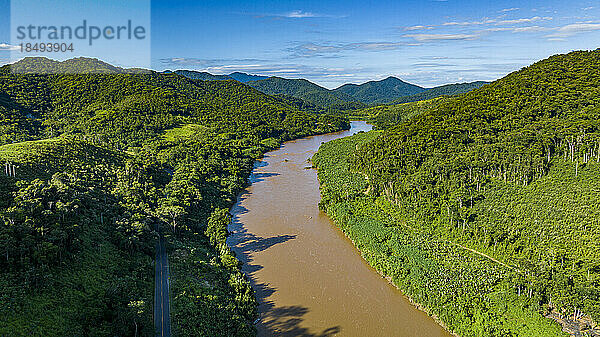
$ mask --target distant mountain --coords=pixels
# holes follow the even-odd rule
[[[228,75],[228,77],[229,77],[240,82],[245,83],[251,81],[255,81],[267,79],[270,78],[267,76],[253,75],[240,72],[235,72]]]
[[[196,79],[208,81],[209,80],[231,80],[232,78],[226,75],[214,75],[207,72],[202,72],[187,70],[177,70],[173,72],[169,71],[165,71],[165,73],[173,73],[187,77],[191,79]]]
[[[379,81],[370,81],[359,85],[355,84],[346,84],[333,90],[338,95],[343,94],[351,96],[356,100],[368,104],[380,104],[392,102],[392,101],[401,97],[417,94],[426,91],[427,89],[403,81],[395,77],[390,77]]]
[[[206,72],[202,72],[190,70],[178,70],[173,72],[168,70],[163,73],[173,73],[185,76],[191,79],[198,79],[207,81],[214,80],[235,80],[239,82],[244,83],[251,81],[263,80],[269,78],[268,76],[253,75],[240,72],[235,72],[228,75],[214,75],[210,73]]]
[[[476,81],[476,82],[452,84],[444,85],[432,88],[420,93],[414,95],[406,96],[400,98],[393,101],[392,103],[395,104],[413,102],[427,100],[446,95],[451,96],[468,92],[479,88],[490,83],[488,82],[480,81]]]
[[[246,84],[264,93],[271,95],[285,95],[301,99],[311,104],[323,107],[331,107],[335,105],[343,105],[347,103],[358,101],[345,93],[337,93],[320,86],[304,79],[288,79],[277,77],[271,77],[263,80],[246,82]]]
[[[75,58],[63,61],[57,61],[41,57],[27,57],[19,61],[10,65],[10,68],[13,73],[21,73],[25,74],[29,73],[46,74],[69,73],[83,73],[104,74],[127,73],[147,73],[149,70],[135,68],[127,69],[114,66],[94,58],[87,58],[83,57]]]

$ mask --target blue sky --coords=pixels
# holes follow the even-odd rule
[[[326,1],[231,1],[152,1],[151,34],[152,68],[157,70],[172,69],[194,69],[220,74],[237,71],[294,78],[305,78],[329,88],[346,83],[359,83],[392,75],[413,83],[428,87],[449,83],[479,80],[494,80],[550,55],[582,49],[586,50],[600,48],[600,4],[597,0],[493,1],[458,0],[382,1]],[[0,16],[0,49],[10,43],[10,29]],[[0,13],[7,13],[8,0],[0,0]],[[6,56],[0,53],[0,62],[6,62]]]

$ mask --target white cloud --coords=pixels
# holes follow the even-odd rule
[[[4,43],[0,43],[0,50],[19,50],[20,48],[19,46],[15,46],[8,44]]]
[[[360,43],[352,43],[347,45],[346,48],[353,49],[365,50],[370,51],[391,50],[396,49],[403,46],[409,45],[409,44],[396,42],[362,42]],[[411,46],[415,44],[410,44]]]
[[[515,7],[513,8],[506,8],[501,10],[500,12],[504,12],[502,13],[508,12],[520,10],[520,8]]]
[[[586,11],[594,9],[596,7],[591,6],[590,7],[582,8],[582,10]]]
[[[544,17],[534,16],[536,17],[528,18],[522,18],[518,19],[504,20],[500,21],[497,23],[498,25],[503,24],[511,24],[530,23],[540,21],[548,21],[554,19],[551,17]]]
[[[443,26],[459,26],[482,25],[486,25],[493,24],[497,25],[508,24],[513,24],[530,23],[540,21],[548,21],[554,19],[551,17],[544,17],[536,16],[529,18],[522,18],[505,20],[501,20],[489,18],[485,18],[481,20],[477,21],[464,21],[460,22],[456,21],[446,22],[441,25]]]
[[[296,10],[286,13],[285,12],[282,16],[290,18],[307,18],[318,17],[318,15],[310,12],[306,12],[301,10]]]
[[[442,41],[463,40],[471,40],[475,39],[479,37],[479,35],[473,34],[406,34],[405,37],[410,37],[420,42],[437,41]]]
[[[405,27],[404,30],[407,31],[423,30],[427,30],[434,29],[434,27],[433,26],[429,26],[417,25],[415,26]]]
[[[343,51],[382,51],[396,50],[402,47],[420,45],[419,43],[393,42],[384,42],[359,42],[351,43],[329,44],[318,44],[310,42],[301,44],[288,49],[294,57],[305,57],[319,55],[317,54],[335,53]]]
[[[476,25],[480,25],[489,24],[497,22],[498,21],[494,19],[484,18],[483,20],[479,21],[473,21],[457,22],[455,21],[443,23],[442,26],[461,26]]]
[[[520,32],[536,32],[547,31],[550,29],[546,27],[536,26],[528,26],[526,27],[518,27],[513,29],[513,32],[517,33]]]
[[[528,26],[524,27],[498,27],[485,29],[485,31],[492,32],[501,32],[506,31],[515,33],[530,32],[539,32],[546,31],[550,30],[550,28],[538,26]]]
[[[251,15],[259,18],[266,17],[290,18],[294,19],[311,18],[343,18],[347,15],[335,15],[318,13],[296,9],[297,10],[292,10],[287,12],[279,13],[241,13],[247,15]]]
[[[600,30],[600,23],[578,23],[574,24],[571,24],[558,28],[556,32],[552,34],[547,35],[546,37],[552,40],[560,39],[564,39],[580,33],[590,32]]]

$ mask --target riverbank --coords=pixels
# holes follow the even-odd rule
[[[517,296],[506,279],[511,276],[511,269],[426,233],[415,230],[414,219],[402,217],[385,198],[368,195],[368,182],[361,173],[349,171],[348,157],[352,155],[355,148],[375,137],[372,132],[334,141],[322,146],[313,161],[318,170],[322,196],[321,206],[362,253],[365,260],[406,294],[413,302],[436,318],[450,330],[461,336],[565,336],[557,324],[544,318],[528,301],[528,296]]]
[[[232,210],[233,221],[230,227],[232,234],[227,241],[243,263],[242,269],[250,279],[259,301],[260,320],[257,325],[258,336],[415,336],[451,336],[432,319],[417,309],[395,288],[366,263],[354,246],[317,205],[320,199],[319,186],[315,170],[306,169],[309,160],[322,143],[348,136],[356,132],[371,130],[365,122],[353,122],[351,131],[311,137],[285,143],[280,149],[267,153],[263,159],[256,164],[251,179],[252,184],[240,197]]]

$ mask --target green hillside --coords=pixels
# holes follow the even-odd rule
[[[95,74],[11,75],[8,66],[0,68],[0,92],[7,106],[16,108],[20,116],[32,115],[39,118],[44,126],[41,137],[52,136],[65,132],[79,132],[88,133],[121,149],[141,145],[143,140],[155,137],[164,130],[180,124],[195,122],[208,125],[217,124],[222,127],[250,130],[265,138],[282,136],[287,139],[295,128],[274,128],[277,123],[294,120],[294,114],[305,114],[279,100],[264,94],[236,81],[200,81],[173,74],[108,74],[100,76]],[[24,126],[21,131],[25,134],[32,132]],[[239,123],[246,118],[247,123]],[[35,139],[35,135],[31,135],[29,139]]]
[[[301,99],[311,104],[322,107],[330,107],[336,105],[343,105],[350,102],[356,102],[357,100],[350,96],[342,93],[336,93],[303,79],[287,79],[276,77],[272,77],[264,80],[246,82],[246,84],[264,93],[271,95],[285,95]]]
[[[451,84],[444,85],[432,88],[420,93],[414,95],[406,96],[397,99],[392,102],[392,104],[396,104],[427,100],[435,98],[442,96],[451,96],[460,94],[468,92],[479,88],[489,83],[489,82],[480,81],[476,81],[477,82]]]
[[[449,99],[445,97],[439,97],[437,98],[421,101],[417,101],[408,103],[379,105],[354,111],[350,114],[351,118],[366,120],[374,124],[376,129],[385,129],[390,128],[428,111],[435,108]]]
[[[88,58],[82,57],[70,59],[63,61],[57,61],[42,57],[25,57],[25,58],[11,65],[12,72],[20,74],[55,74],[59,73],[76,74],[87,73],[100,74],[123,73],[147,73],[150,71],[134,68],[130,69],[126,69],[114,66],[97,59]]]
[[[201,81],[174,74],[151,73],[143,74],[116,73],[104,74],[11,74],[8,66],[0,67],[0,130],[7,130],[0,139],[0,245],[0,336],[154,336],[152,317],[154,252],[157,229],[168,237],[171,273],[171,317],[173,333],[179,336],[253,336],[256,304],[253,292],[237,261],[226,245],[228,210],[246,184],[255,160],[285,140],[348,128],[348,121],[341,117],[305,112],[235,81]],[[88,59],[71,61],[74,68],[87,70]],[[36,69],[55,62],[41,58],[40,65],[29,64]]]
[[[400,97],[421,93],[427,89],[423,88],[403,81],[394,77],[390,77],[379,81],[370,81],[359,85],[353,84],[346,84],[333,90],[337,94],[343,94],[348,95],[363,103],[370,104],[382,104],[391,102]]]
[[[390,277],[401,289],[460,336],[558,336],[560,328],[550,317],[560,321],[572,335],[598,335],[594,322],[600,321],[600,230],[599,226],[600,184],[600,50],[553,56],[474,91],[449,99],[410,119],[383,125],[387,130],[371,137],[359,136],[323,147],[316,159],[322,185],[323,207],[355,242],[371,265]]]

